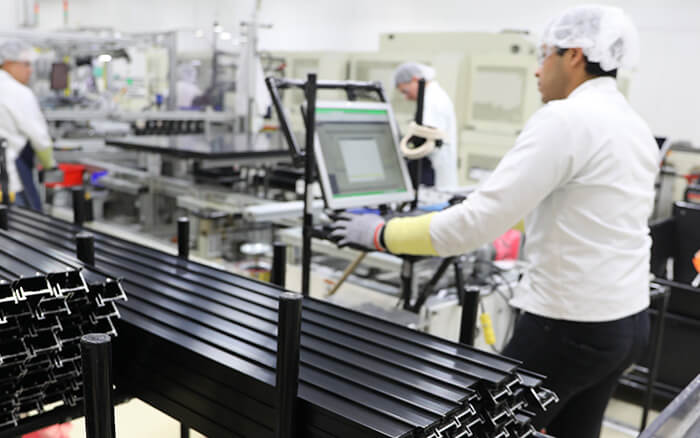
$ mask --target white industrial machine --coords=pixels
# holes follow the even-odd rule
[[[343,80],[347,78],[349,53],[333,52],[309,52],[275,52],[274,56],[284,59],[284,76],[291,78],[306,78],[309,73],[316,73],[319,80]],[[282,101],[290,117],[291,127],[294,132],[301,132],[304,126],[300,111],[300,107],[304,101],[303,91],[297,90],[285,90]],[[336,90],[323,90],[319,92],[319,99],[343,99],[346,97]]]
[[[387,100],[391,103],[400,130],[404,132],[410,122],[414,119],[416,106],[415,102],[408,101],[395,87],[394,80],[394,73],[398,66],[405,62],[410,61],[418,62],[433,67],[436,71],[436,80],[451,98],[458,93],[458,70],[464,56],[463,52],[427,51],[413,51],[403,52],[399,51],[372,53],[354,54],[350,57],[349,68],[349,79],[363,81],[380,81],[387,95]]]
[[[653,219],[663,219],[671,217],[673,202],[684,200],[686,189],[690,183],[697,184],[700,180],[700,148],[693,145],[689,142],[666,139],[662,146],[660,153],[660,162],[662,166],[657,183],[656,199]],[[699,202],[695,199],[690,200],[694,202]]]
[[[465,59],[460,82],[463,87],[457,101],[460,135],[459,159],[460,163],[460,185],[477,183],[494,169],[502,157],[513,145],[517,136],[527,120],[540,107],[540,98],[534,77],[536,65],[534,56],[507,55],[476,55]]]
[[[384,71],[388,76],[400,62],[411,60],[425,63],[435,68],[438,81],[454,102],[457,119],[459,142],[458,154],[459,180],[460,186],[477,183],[494,168],[502,156],[509,150],[526,120],[540,105],[534,74],[536,68],[535,41],[527,35],[519,32],[488,33],[474,32],[441,32],[437,33],[396,33],[380,35],[379,54],[374,55],[377,60],[384,58],[395,62]],[[414,107],[399,95],[391,99],[401,127],[401,118],[408,120],[412,119]],[[351,79],[356,71],[362,71],[351,64]],[[389,83],[389,89],[393,89],[393,83]],[[357,79],[371,79],[357,76]]]

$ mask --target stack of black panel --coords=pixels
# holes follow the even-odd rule
[[[93,272],[82,271],[80,264],[60,254],[32,248],[30,244],[0,230],[0,429],[16,425],[19,418],[41,412],[58,401],[73,407],[82,398],[81,385],[79,340],[83,333],[96,332],[115,334],[111,318],[119,315],[113,301],[124,298],[123,291],[119,283]]]
[[[114,354],[117,388],[140,398],[209,436],[272,437],[275,420],[275,367],[279,288],[98,233],[96,237],[96,266],[108,274],[123,278],[129,293],[129,302],[120,303],[119,337]],[[544,377],[520,369],[518,362],[447,341],[318,300],[307,298],[303,301],[298,425],[300,437],[529,437],[534,433],[529,420],[557,398],[540,386]],[[12,209],[9,222],[10,232],[70,252],[73,235],[80,230],[73,225],[25,210]]]

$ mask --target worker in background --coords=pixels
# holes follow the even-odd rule
[[[55,167],[52,151],[53,146],[46,121],[40,110],[37,98],[28,86],[32,71],[32,63],[36,58],[36,52],[30,45],[20,40],[12,39],[0,43],[0,138],[5,138],[7,142],[6,157],[10,197],[16,204],[38,210],[42,209],[40,199],[32,174],[35,156],[46,170]]]
[[[546,385],[557,393],[562,401],[534,420],[553,436],[571,438],[598,438],[604,411],[623,371],[640,358],[648,340],[650,238],[647,224],[654,202],[654,182],[658,169],[658,150],[650,129],[616,88],[617,68],[633,66],[638,54],[638,36],[633,24],[620,8],[591,5],[570,8],[552,20],[542,38],[540,64],[535,76],[545,105],[530,118],[511,150],[504,156],[491,176],[461,204],[431,215],[393,219],[386,223],[378,215],[349,215],[334,224],[334,237],[342,244],[353,244],[394,253],[451,256],[471,251],[494,239],[525,216],[525,257],[530,265],[510,304],[523,312],[503,354],[523,361],[524,367],[547,376]]]
[[[408,62],[399,66],[395,72],[394,77],[395,86],[408,100],[416,101],[418,96],[419,80],[425,78],[426,84],[424,98],[423,125],[429,126],[440,129],[446,134],[441,147],[435,149],[423,162],[422,179],[421,184],[438,188],[453,188],[458,186],[457,171],[457,137],[456,118],[453,104],[448,95],[435,79],[435,70],[428,66],[413,62]],[[418,160],[408,162],[413,175],[415,172],[414,168]]]
[[[202,95],[202,91],[197,84],[197,71],[195,66],[190,63],[184,63],[179,65],[177,70],[178,76],[176,95],[177,97],[177,108],[182,109],[188,109],[192,107],[195,99],[196,98]]]

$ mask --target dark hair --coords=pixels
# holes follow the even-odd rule
[[[601,67],[599,63],[595,63],[588,61],[584,54],[584,59],[586,60],[585,71],[589,74],[595,77],[608,77],[617,78],[617,68],[609,71],[604,71]],[[569,49],[566,48],[557,48],[557,53],[560,57]]]

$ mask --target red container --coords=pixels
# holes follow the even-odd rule
[[[60,187],[68,187],[79,186],[83,184],[83,174],[85,170],[85,166],[80,164],[63,163],[59,163],[58,166],[63,172],[63,182],[48,183],[44,184],[49,188]]]

